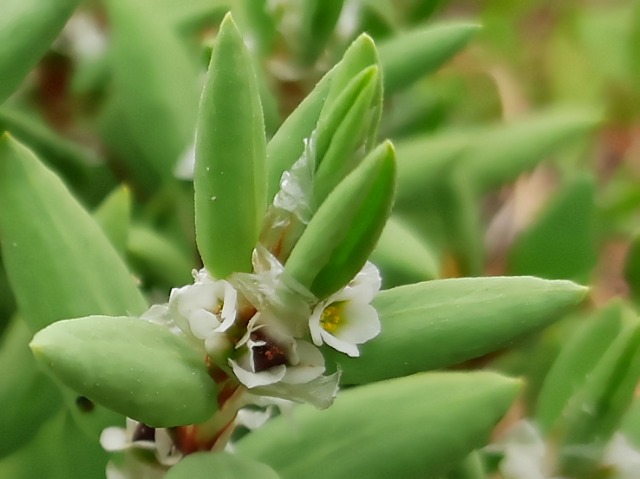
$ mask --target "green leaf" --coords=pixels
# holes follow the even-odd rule
[[[285,479],[298,479],[364,477],[373,479],[397,477],[405,479],[431,477],[447,471],[474,449],[485,444],[492,429],[508,409],[519,389],[519,382],[491,373],[482,372],[466,374],[454,373],[423,374],[352,389],[341,394],[331,408],[321,412],[305,405],[294,410],[296,429],[283,417],[276,418],[262,428],[247,435],[237,443],[238,454],[255,458],[270,465]],[[367,454],[353,453],[360,450]]]
[[[640,234],[636,233],[631,241],[625,264],[624,275],[630,290],[631,295],[636,302],[640,301]]]
[[[278,479],[279,476],[267,465],[231,454],[227,453],[211,453],[201,452],[187,456],[169,470],[164,479],[211,479],[213,470],[215,473],[215,479],[246,479],[250,478],[271,479]]]
[[[277,37],[277,27],[272,14],[268,10],[268,0],[242,0],[237,3],[238,9],[234,11],[234,16],[238,15],[241,20],[241,26],[246,25],[248,32],[256,39],[255,46],[260,56],[265,57],[272,53]]]
[[[75,200],[57,177],[44,167],[31,152],[5,134],[0,139],[0,229],[2,253],[6,269],[20,309],[32,329],[37,330],[55,321],[66,318],[100,313],[112,315],[125,314],[141,314],[148,306],[124,264],[94,220]]]
[[[327,73],[318,83],[313,90],[288,117],[267,145],[268,193],[268,200],[272,199],[278,191],[281,177],[284,171],[289,170],[294,163],[304,153],[304,140],[309,139],[318,122],[323,109],[328,108],[356,75],[367,67],[377,64],[377,53],[372,40],[366,35],[361,35],[347,49],[342,60]]]
[[[386,141],[370,153],[356,169],[342,182],[335,189],[317,211],[292,251],[285,268],[297,281],[320,298],[326,297],[348,283],[362,267],[375,245],[390,212],[395,186],[395,157],[392,145]]]
[[[251,60],[241,35],[231,17],[227,15],[223,21],[213,51],[207,79],[200,106],[196,144],[195,199],[196,231],[198,246],[205,266],[217,278],[225,278],[234,271],[251,271],[251,254],[256,244],[266,206],[265,138],[264,125],[257,83]]]
[[[170,427],[202,422],[210,417],[217,409],[215,384],[209,376],[203,354],[196,350],[186,337],[174,335],[166,328],[138,318],[124,317],[91,316],[83,318],[60,321],[49,326],[36,334],[29,345],[42,366],[63,383],[78,393],[111,409],[153,427]]]
[[[354,153],[363,142],[371,121],[369,114],[380,81],[378,68],[372,65],[356,75],[328,110],[326,114],[322,114],[318,123],[315,140],[312,149],[316,157],[316,173],[313,186],[314,205],[319,206],[336,186],[355,166],[359,158]]]
[[[520,174],[534,167],[551,153],[564,146],[582,138],[600,122],[600,116],[592,110],[566,108],[537,114],[511,124],[489,128],[473,137],[472,147],[468,151],[463,164],[468,170],[469,177],[473,178],[480,190],[486,190],[515,179]]]
[[[509,273],[517,275],[533,275],[551,279],[569,278],[576,280],[587,280],[597,260],[597,249],[595,233],[595,182],[591,175],[581,175],[561,187],[558,192],[532,225],[518,236],[509,254]]]
[[[301,3],[300,22],[300,36],[298,46],[300,62],[304,65],[312,65],[323,53],[333,33],[343,7],[344,0],[308,0]]]
[[[631,405],[640,375],[640,322],[634,313],[623,313],[621,330],[597,364],[590,372],[583,386],[571,397],[553,434],[559,443],[560,461],[560,470],[564,475],[569,471],[578,473],[583,477],[598,467],[598,460],[610,438],[618,428],[627,408]],[[590,447],[589,454],[582,454],[580,448]]]
[[[37,478],[58,479],[83,479],[104,477],[105,470],[108,459],[108,454],[97,441],[88,441],[83,433],[73,422],[68,412],[62,411],[45,423],[36,436],[31,442],[10,456],[0,461],[0,477],[15,479],[30,479]]]
[[[564,344],[552,367],[547,374],[537,401],[535,414],[536,422],[544,432],[549,432],[556,422],[562,419],[562,414],[572,396],[583,387],[587,377],[610,347],[622,328],[622,306],[620,302],[615,302],[597,311],[589,317],[585,318],[581,328],[574,332]]]
[[[133,225],[130,231],[127,246],[128,256],[132,264],[139,271],[144,273],[144,277],[158,280],[169,286],[190,283],[194,280],[190,274],[195,265],[193,259],[179,248],[168,238],[159,234],[151,228],[141,225]]]
[[[436,278],[439,274],[439,266],[436,254],[406,223],[392,215],[387,222],[370,259],[380,268],[384,287],[388,288],[402,284],[409,284]]]
[[[33,331],[64,318],[95,314],[141,314],[147,307],[146,302],[124,264],[96,222],[76,201],[57,177],[43,166],[28,150],[5,134],[0,139],[0,244],[8,277],[22,315]],[[115,414],[98,407],[89,414],[82,414],[75,405],[76,397],[65,390],[65,398],[80,426],[90,434],[97,435],[105,427],[119,420]]]
[[[1,339],[0,352],[0,408],[3,412],[0,416],[0,430],[4,433],[0,434],[0,457],[3,457],[25,445],[37,432],[39,427],[62,406],[62,400],[56,386],[40,371],[28,347],[32,334],[25,323],[19,317],[14,317]]]
[[[0,103],[3,103],[16,88],[27,74],[47,51],[79,3],[79,0],[56,0],[52,1],[30,0],[3,0],[2,11],[0,18],[0,76]]]
[[[83,197],[95,197],[105,193],[110,184],[111,175],[107,168],[99,163],[96,155],[84,148],[62,137],[34,115],[15,109],[5,108],[0,109],[0,132],[6,131],[31,149],[65,180],[74,191],[82,192]],[[100,182],[93,181],[96,176],[100,176]]]
[[[569,281],[551,281],[530,277],[488,277],[435,280],[413,285],[403,286],[380,292],[373,302],[380,316],[382,331],[380,335],[360,347],[362,357],[354,359],[331,353],[328,363],[336,360],[342,369],[342,383],[347,384],[367,383],[453,365],[511,345],[515,340],[545,327],[583,300],[588,290]]]
[[[120,186],[107,196],[98,207],[94,213],[94,218],[101,227],[107,237],[116,250],[120,255],[124,254],[126,250],[131,212],[131,196],[128,188],[124,186]]]
[[[450,23],[432,26],[422,27],[399,34],[386,41],[380,43],[378,49],[382,66],[385,92],[391,94],[403,89],[422,77],[434,71],[465,47],[472,37],[479,29],[479,25],[467,23]]]
[[[433,191],[452,170],[454,166],[458,164],[468,146],[469,140],[467,134],[453,133],[424,136],[402,141],[395,144],[398,161],[398,193],[397,200],[398,206],[404,209],[422,207],[433,195]]]
[[[112,65],[115,84],[126,126],[149,166],[164,179],[172,179],[177,159],[187,150],[194,137],[199,92],[198,72],[195,62],[189,57],[176,32],[165,17],[147,0],[132,2],[125,0],[109,0],[108,5],[113,37]]]

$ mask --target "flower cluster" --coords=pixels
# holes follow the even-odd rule
[[[287,275],[279,261],[265,248],[260,246],[253,252],[254,273],[235,273],[226,280],[215,280],[205,268],[193,273],[194,284],[172,289],[168,304],[154,307],[145,315],[145,319],[166,325],[178,334],[184,334],[206,353],[214,365],[248,389],[251,394],[311,403],[320,408],[328,407],[336,395],[340,372],[325,376],[325,359],[319,347],[325,344],[350,356],[359,356],[358,345],[370,340],[381,331],[377,311],[369,304],[381,286],[381,279],[377,268],[368,262],[347,286],[324,300],[319,301]]]
[[[503,456],[499,466],[500,474],[506,479],[565,479],[553,473],[556,452],[543,438],[540,432],[534,424],[526,420],[522,420],[514,425],[506,434],[501,442],[487,447],[487,451],[499,453]],[[621,433],[616,433],[601,453],[591,445],[573,446],[571,451],[573,455],[578,456],[598,458],[601,470],[606,472],[606,477],[621,479],[630,479],[640,477],[640,454]]]

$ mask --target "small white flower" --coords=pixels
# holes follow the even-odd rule
[[[305,341],[293,338],[278,328],[276,323],[270,323],[268,315],[257,313],[249,323],[246,335],[238,342],[236,347],[245,350],[236,361],[230,358],[229,362],[238,380],[250,389],[282,382],[288,384],[299,384],[308,383],[322,374],[325,370],[323,354],[311,344]]]
[[[164,466],[170,466],[177,463],[182,456],[175,446],[171,437],[167,429],[159,428],[152,428],[127,417],[126,422],[126,428],[110,427],[103,430],[100,436],[100,444],[106,451],[113,452],[118,452],[136,449],[146,450],[154,452],[158,463]]]
[[[221,280],[217,281],[212,278],[205,269],[194,273],[195,284],[172,289],[169,300],[169,313],[176,324],[186,333],[198,339],[206,341],[212,334],[226,331],[234,322],[236,315],[237,292],[227,281]]]
[[[380,289],[381,279],[378,269],[368,261],[363,268],[347,286],[317,305],[314,309],[309,320],[309,328],[313,342],[317,347],[325,343],[337,350],[354,357],[359,356],[358,344],[362,344],[378,335],[381,329],[378,314],[374,307],[369,304]]]
[[[640,475],[640,452],[634,448],[622,434],[616,433],[607,446],[602,463],[603,466],[608,466],[614,469],[613,479],[637,479]]]
[[[309,342],[291,337],[280,328],[278,323],[270,322],[268,316],[258,312],[249,323],[247,334],[238,343],[238,348],[243,351],[238,358],[228,360],[237,379],[249,389],[252,394],[268,396],[300,402],[308,402],[319,408],[326,408],[331,404],[337,393],[339,378],[339,373],[329,376],[322,376],[325,370],[324,358],[321,352]]]

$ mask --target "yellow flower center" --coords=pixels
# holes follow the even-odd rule
[[[341,316],[342,310],[340,303],[333,303],[324,309],[321,316],[320,321],[321,327],[326,331],[333,334],[337,331],[341,323],[344,322],[344,318]]]
[[[214,314],[218,316],[221,314],[224,304],[225,303],[221,300],[219,300],[217,304],[211,311]]]

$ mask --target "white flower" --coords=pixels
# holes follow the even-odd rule
[[[369,304],[381,287],[381,279],[378,269],[368,261],[363,268],[346,287],[318,304],[314,309],[309,320],[309,327],[313,343],[318,346],[325,343],[337,350],[354,357],[359,356],[358,344],[362,344],[378,335],[381,329],[377,311]]]
[[[325,370],[324,358],[321,352],[309,342],[291,337],[279,327],[279,323],[270,321],[268,315],[257,313],[249,323],[247,333],[238,343],[238,348],[242,351],[237,359],[229,359],[229,363],[237,379],[250,390],[251,394],[270,396],[300,402],[309,402],[319,408],[327,408],[333,401],[338,391],[339,373],[329,376],[321,376]]]
[[[171,437],[167,429],[159,428],[152,428],[127,417],[126,422],[126,428],[110,427],[103,430],[100,437],[100,444],[106,451],[113,452],[118,452],[136,449],[141,450],[145,450],[153,452],[158,463],[164,466],[170,466],[177,463],[182,456],[175,446]]]
[[[217,281],[212,278],[204,268],[194,273],[195,284],[172,289],[168,303],[169,313],[176,324],[187,334],[201,340],[207,340],[213,334],[226,331],[234,322],[236,315],[237,292],[227,281],[221,280]]]
[[[637,479],[640,475],[640,452],[632,447],[626,438],[621,434],[617,432],[607,446],[602,462],[603,466],[608,466],[612,468],[614,472],[611,479]]]
[[[249,323],[245,337],[239,341],[236,347],[245,350],[236,360],[230,359],[229,362],[238,380],[250,389],[282,382],[289,384],[300,384],[307,383],[321,375],[325,369],[323,356],[319,350],[306,341],[293,338],[278,328],[276,323],[270,324],[268,316],[258,312]]]
[[[500,443],[489,447],[488,450],[497,450],[503,454],[503,458],[500,463],[499,469],[504,479],[551,479],[549,459],[546,445],[539,431],[531,422],[524,420],[514,425],[506,434]]]

